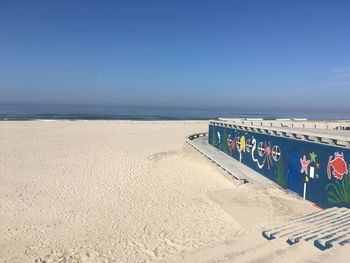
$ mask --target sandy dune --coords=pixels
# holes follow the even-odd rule
[[[292,262],[305,261],[311,255],[316,261],[322,252],[312,246],[303,243],[292,247],[278,241],[267,241],[261,237],[261,229],[274,222],[280,222],[294,215],[315,211],[311,205],[275,187],[268,189],[258,188],[251,184],[241,185],[228,178],[217,168],[184,143],[184,137],[189,134],[207,130],[207,122],[193,121],[152,121],[148,122],[130,121],[75,121],[37,122],[0,122],[0,262],[147,262],[151,261],[170,262],[279,262]]]

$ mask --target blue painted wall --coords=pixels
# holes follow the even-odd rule
[[[277,136],[244,131],[219,126],[209,125],[209,132],[208,137],[209,143],[229,155],[263,175],[274,181],[283,187],[295,192],[300,196],[304,196],[304,189],[306,184],[306,191],[305,198],[324,208],[336,206],[341,207],[350,207],[350,166],[350,149],[328,145],[293,139]],[[254,141],[256,141],[256,147],[254,151]],[[259,142],[261,151],[259,155]],[[277,153],[273,155],[272,150]]]

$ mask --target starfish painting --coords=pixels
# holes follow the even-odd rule
[[[306,183],[309,182],[309,177],[307,176],[306,175],[305,180]]]
[[[314,153],[316,152],[313,152],[309,153],[310,157],[310,161],[312,162],[316,162],[316,157],[318,156]]]
[[[302,160],[300,157],[301,169],[301,173],[304,173],[305,172],[307,176],[308,174],[308,165],[310,164],[310,160],[306,160],[306,156],[304,155]]]

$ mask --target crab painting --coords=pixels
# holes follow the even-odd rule
[[[344,155],[345,154],[336,152],[334,155],[334,160],[332,155],[331,157],[330,155],[327,168],[327,174],[329,179],[331,179],[331,175],[332,173],[334,177],[339,180],[342,180],[344,175],[346,175],[348,172],[347,165],[344,159]],[[331,169],[333,169],[333,171],[331,174]]]

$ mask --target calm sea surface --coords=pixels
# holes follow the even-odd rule
[[[286,112],[288,113],[270,112],[254,112],[242,111],[242,112],[226,110],[197,110],[183,109],[149,108],[118,107],[86,106],[24,106],[18,105],[16,106],[0,105],[0,120],[202,120],[220,118],[237,118],[241,117],[248,118],[263,118],[267,119],[280,118],[301,118],[324,119],[344,119],[350,117],[339,114],[333,114],[311,113],[313,114]]]

